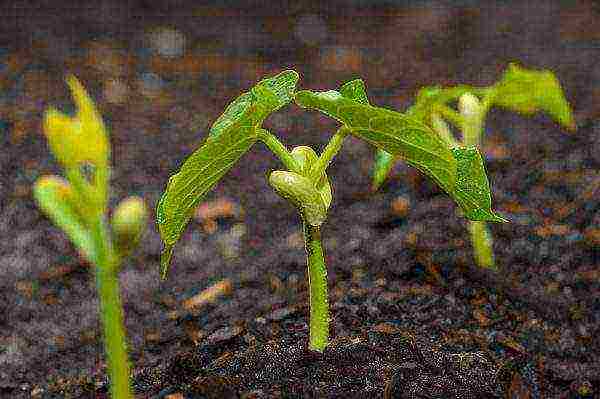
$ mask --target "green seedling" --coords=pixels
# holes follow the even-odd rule
[[[486,87],[477,87],[466,85],[444,88],[437,86],[424,88],[419,91],[415,103],[405,113],[419,120],[431,127],[451,148],[470,147],[480,147],[484,131],[485,118],[493,105],[517,112],[524,115],[529,115],[542,111],[546,112],[557,122],[569,130],[575,130],[575,125],[571,110],[558,81],[554,74],[549,71],[528,70],[511,63],[497,84]],[[493,256],[493,239],[488,227],[484,221],[469,221],[469,230],[475,262],[479,267],[498,270]],[[373,190],[378,189],[389,173],[395,161],[394,155],[384,150],[378,150],[375,160],[373,174]],[[461,140],[457,140],[452,133],[448,122],[461,132]],[[452,102],[458,102],[458,111],[450,107]]]
[[[295,71],[284,71],[276,76],[263,80],[231,103],[213,125],[205,142],[184,162],[179,171],[171,177],[157,207],[157,222],[164,245],[161,261],[161,274],[165,279],[175,244],[180,238],[195,209],[205,196],[257,141],[264,143],[288,170],[273,171],[269,176],[269,183],[279,195],[286,199],[298,209],[303,226],[307,260],[310,301],[310,320],[309,349],[320,352],[327,346],[329,335],[329,317],[326,268],[320,231],[332,201],[332,189],[325,171],[341,148],[345,138],[351,134],[407,162],[427,175],[443,188],[458,203],[467,219],[499,222],[506,221],[492,211],[489,186],[481,155],[475,147],[451,147],[426,124],[414,117],[369,105],[364,84],[360,79],[345,83],[338,91],[315,92],[306,90],[295,92],[299,76]],[[317,110],[337,120],[342,124],[319,156],[310,147],[300,146],[288,151],[276,136],[261,126],[267,116],[294,101],[301,107]]]
[[[44,115],[44,131],[51,150],[63,168],[67,179],[54,175],[41,177],[34,185],[33,195],[39,207],[63,230],[85,258],[95,266],[96,279],[110,380],[112,398],[133,398],[130,387],[130,364],[128,358],[125,332],[123,325],[123,313],[119,290],[118,274],[124,257],[132,251],[139,241],[147,224],[148,212],[143,200],[137,197],[130,197],[122,201],[114,212],[108,229],[106,219],[110,172],[110,151],[108,137],[104,124],[93,102],[79,81],[71,76],[66,79],[77,107],[75,116],[68,116],[51,107]]]

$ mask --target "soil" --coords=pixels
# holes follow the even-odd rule
[[[372,104],[404,110],[420,86],[434,84],[491,84],[511,60],[529,67],[555,71],[575,112],[578,131],[565,132],[544,115],[525,117],[495,109],[488,118],[484,149],[495,209],[512,222],[490,225],[499,272],[474,267],[465,222],[450,199],[417,171],[400,163],[378,193],[369,192],[373,148],[350,137],[328,171],[335,195],[328,220],[322,229],[327,262],[331,316],[331,344],[322,355],[306,351],[308,303],[300,220],[293,209],[271,191],[265,174],[282,166],[258,143],[219,184],[177,245],[168,281],[159,281],[160,238],[152,221],[138,251],[122,266],[121,281],[136,398],[600,398],[600,273],[599,260],[600,76],[597,68],[600,12],[594,2],[446,2],[410,3],[394,7],[385,2],[305,2],[263,10],[256,1],[232,6],[193,6],[186,2],[104,1],[93,7],[30,1],[3,8],[0,18],[0,141],[0,376],[0,398],[108,398],[108,385],[92,268],[39,210],[31,198],[31,185],[41,174],[60,173],[41,132],[41,114],[49,104],[67,110],[73,107],[63,80],[65,72],[76,73],[96,99],[110,131],[113,150],[112,207],[129,194],[141,195],[154,207],[169,177],[205,137],[207,129],[229,101],[262,77],[292,66],[301,73],[301,88],[331,89],[355,76],[364,77]],[[320,151],[336,128],[335,122],[292,105],[264,123],[289,146],[309,145]],[[186,56],[172,58],[163,52],[177,51],[177,36],[162,50],[152,44],[161,26],[186,37]]]

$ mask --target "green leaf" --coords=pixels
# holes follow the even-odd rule
[[[89,231],[83,223],[76,206],[75,192],[68,182],[64,179],[58,176],[45,176],[37,180],[33,188],[33,195],[39,207],[60,229],[64,231],[72,242],[91,263],[97,265],[97,252],[95,248],[93,239]]]
[[[381,149],[377,149],[372,174],[372,190],[375,191],[381,186],[387,177],[393,166],[395,161],[394,156]],[[366,105],[370,105],[367,94],[364,82],[360,79],[356,79],[348,82],[340,87],[339,93],[345,97]]]
[[[170,177],[166,189],[157,206],[157,222],[162,239],[165,245],[161,258],[161,273],[164,279],[172,254],[174,245],[179,239],[189,221],[194,210],[203,198],[252,146],[257,140],[256,130],[271,113],[289,103],[293,98],[298,75],[295,71],[284,71],[274,77],[262,80],[249,92],[244,93],[231,103],[211,127],[209,135],[205,143],[187,159],[176,174]]]
[[[466,217],[472,220],[481,220],[498,221],[502,220],[491,211],[489,186],[481,157],[477,149],[461,149],[451,150],[443,140],[428,126],[416,119],[394,111],[355,102],[335,91],[315,92],[304,90],[296,93],[296,102],[303,107],[318,110],[344,124],[351,133],[396,157],[400,157],[430,177],[448,193],[461,207]]]
[[[372,185],[371,187],[372,191],[377,191],[381,186],[389,174],[393,167],[395,162],[395,159],[393,155],[381,149],[377,149],[373,166],[372,177]]]
[[[356,79],[348,82],[340,87],[340,94],[345,97],[353,100],[362,104],[370,105],[368,98],[364,82],[360,79]]]
[[[456,148],[452,149],[452,153],[457,163],[457,170],[456,183],[453,198],[466,213],[465,215],[469,220],[480,221],[507,222],[507,220],[497,215],[491,211],[491,197],[489,185],[482,156],[475,146],[466,148]]]
[[[546,112],[556,121],[567,128],[573,130],[575,125],[571,110],[558,80],[552,72],[547,70],[530,70],[522,68],[515,64],[511,63],[499,82],[493,86],[492,104],[496,105],[527,115],[540,111]]]

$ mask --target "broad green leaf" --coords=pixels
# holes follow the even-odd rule
[[[76,203],[75,192],[66,180],[58,176],[44,176],[37,180],[33,188],[33,196],[41,210],[62,230],[64,231],[73,243],[91,263],[97,264],[97,254],[92,237],[82,220],[76,207]]]
[[[397,112],[356,102],[343,96],[338,91],[316,92],[304,90],[296,93],[296,102],[303,107],[318,110],[342,123],[355,135],[396,157],[401,157],[408,163],[429,176],[449,194],[460,205],[467,219],[497,221],[502,220],[491,211],[489,187],[482,160],[477,149],[468,150],[465,154],[459,150],[451,150],[443,140],[430,127],[418,120]],[[474,151],[478,157],[474,157],[470,151]]]
[[[284,71],[274,77],[262,80],[249,92],[244,93],[231,103],[213,125],[205,143],[187,159],[176,174],[170,177],[166,189],[157,206],[157,221],[161,237],[165,245],[161,258],[161,275],[165,278],[174,245],[179,239],[191,217],[194,210],[203,198],[252,146],[257,140],[257,129],[269,114],[289,103],[293,99],[295,87],[298,80],[298,74],[293,71]]]
[[[242,119],[246,119],[248,126],[253,126],[262,121],[268,114],[276,111],[292,101],[296,85],[300,76],[294,71],[289,70],[281,73],[274,77],[265,79],[259,82],[248,92],[244,93],[231,103],[227,107],[223,114],[215,121],[210,130],[210,136],[215,137],[231,128],[232,125],[238,122]],[[252,110],[252,105],[260,109],[260,111]]]
[[[500,106],[526,115],[541,111],[547,112],[553,119],[568,129],[575,129],[575,124],[571,110],[558,80],[554,74],[547,70],[530,70],[522,68],[515,64],[511,63],[499,82],[492,87],[492,104]]]
[[[295,173],[287,171],[273,171],[269,177],[269,182],[278,194],[293,204],[299,211],[304,221],[313,226],[319,226],[325,221],[327,214],[327,206],[321,194],[313,185],[310,179]]]
[[[379,188],[384,181],[394,165],[394,156],[381,149],[377,149],[373,170],[373,179],[372,190],[375,191]],[[342,96],[363,104],[370,105],[364,82],[360,79],[356,79],[348,82],[340,87],[339,91]]]

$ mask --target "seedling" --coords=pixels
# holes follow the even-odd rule
[[[307,259],[310,300],[310,324],[309,349],[320,352],[327,346],[329,334],[329,318],[326,270],[320,228],[327,218],[327,213],[332,201],[331,187],[325,171],[341,147],[346,136],[351,134],[397,157],[401,157],[430,177],[452,197],[470,220],[505,221],[491,210],[490,190],[481,155],[475,147],[452,148],[427,125],[418,119],[401,113],[369,105],[364,84],[361,80],[354,80],[345,84],[337,91],[316,92],[304,90],[295,92],[299,77],[296,72],[290,70],[263,80],[231,103],[213,125],[204,144],[185,161],[178,172],[171,177],[157,207],[157,221],[164,246],[161,258],[161,276],[165,279],[175,244],[180,238],[195,209],[205,196],[257,141],[264,143],[288,170],[273,171],[269,177],[269,183],[279,195],[286,199],[298,209],[303,226]],[[332,137],[319,157],[311,147],[300,146],[288,151],[276,136],[262,127],[263,121],[272,113],[294,101],[301,107],[318,110],[340,122],[342,126]]]
[[[77,113],[72,117],[64,114],[53,108],[46,111],[44,118],[44,131],[51,150],[63,168],[67,179],[54,175],[41,177],[34,185],[33,195],[39,206],[67,235],[86,259],[95,266],[96,279],[100,302],[100,308],[110,379],[111,394],[113,398],[132,398],[130,387],[130,366],[127,353],[126,338],[123,323],[123,312],[119,291],[118,274],[123,258],[136,247],[147,224],[148,213],[144,201],[137,197],[130,197],[122,201],[113,213],[109,230],[106,220],[110,172],[110,152],[108,136],[101,117],[81,83],[73,76],[66,79],[77,107]]]
[[[477,87],[465,85],[445,88],[437,86],[424,88],[419,91],[415,103],[407,110],[407,114],[429,125],[451,148],[480,146],[484,131],[485,118],[492,106],[502,107],[526,115],[530,115],[540,111],[545,111],[557,122],[569,130],[575,130],[575,125],[571,110],[558,81],[554,74],[549,71],[528,70],[511,63],[498,83],[487,87]],[[469,230],[475,261],[479,267],[498,270],[494,259],[492,235],[484,221],[469,221]],[[378,189],[389,173],[395,161],[395,157],[390,153],[380,149],[377,153],[373,173],[373,190]],[[446,122],[449,122],[463,134],[460,141],[455,138]],[[451,108],[449,104],[458,100],[458,111]]]

